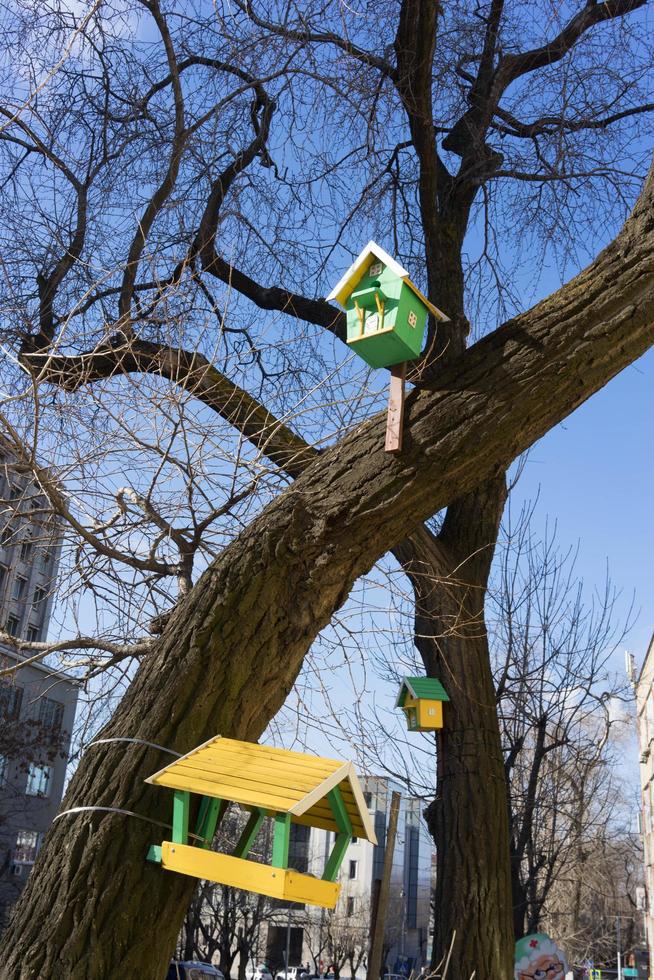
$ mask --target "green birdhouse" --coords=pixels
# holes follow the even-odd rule
[[[372,368],[387,367],[415,359],[421,352],[429,312],[439,321],[447,321],[448,317],[434,306],[411,281],[406,270],[372,240],[364,249],[327,298],[336,300],[345,308],[347,316],[347,342]]]
[[[443,702],[450,700],[442,684],[438,679],[430,677],[403,677],[395,707],[399,707],[404,711],[409,731],[424,731],[437,730],[443,728]]]

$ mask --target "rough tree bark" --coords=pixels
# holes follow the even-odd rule
[[[161,638],[140,669],[104,735],[139,737],[183,752],[215,733],[256,740],[283,702],[311,642],[346,597],[353,581],[428,516],[502,470],[521,452],[649,347],[654,339],[654,180],[651,175],[635,210],[619,237],[591,266],[556,294],[478,343],[440,374],[437,382],[410,395],[407,406],[405,451],[396,459],[383,452],[384,417],[374,417],[317,460],[227,548],[173,612]],[[90,980],[123,975],[158,978],[162,976],[194,883],[145,863],[147,846],[161,836],[161,831],[130,816],[85,813],[61,817],[51,829],[3,943],[2,960],[7,978],[63,977]],[[63,808],[86,805],[125,808],[158,820],[168,820],[168,795],[142,781],[167,759],[151,749],[117,744],[89,747],[71,783]]]
[[[512,894],[508,859],[509,841],[504,765],[484,616],[484,598],[506,493],[506,482],[502,476],[487,481],[477,489],[449,506],[440,532],[436,537],[426,527],[412,535],[410,543],[401,543],[395,550],[413,586],[415,598],[415,641],[428,675],[442,679],[450,696],[444,729],[437,736],[437,796],[424,813],[433,839],[438,842],[434,966],[440,961],[457,933],[452,957],[457,976],[510,977],[513,957]]]

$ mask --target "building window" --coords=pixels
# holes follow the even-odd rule
[[[31,763],[29,767],[26,790],[26,795],[47,798],[50,792],[50,783],[53,771],[52,766],[43,765],[43,766]]]
[[[8,769],[9,765],[7,757],[3,755],[0,755],[0,786],[4,786],[6,782],[8,773]]]
[[[0,594],[4,593],[4,589],[7,581],[8,571],[7,567],[3,565],[0,565]]]
[[[18,718],[22,704],[23,692],[23,688],[18,686],[5,683],[0,684],[0,718],[7,720],[14,720]]]
[[[42,587],[37,587],[34,591],[33,599],[33,603],[36,608],[45,600],[46,596],[46,590]]]
[[[0,543],[3,547],[7,547],[11,544],[13,536],[13,532],[10,526],[8,524],[0,533]]]
[[[10,488],[9,499],[14,500],[20,498],[23,492],[23,488],[19,485],[15,484]]]
[[[26,562],[30,559],[31,554],[33,546],[30,541],[23,541],[21,545],[20,556],[21,561]]]
[[[39,626],[29,625],[26,632],[26,638],[28,642],[32,643],[40,641],[41,631]]]
[[[355,898],[351,897],[347,897],[347,915],[352,916],[355,911]]]
[[[351,840],[351,844],[356,844],[358,840],[358,837],[356,836],[352,836]]]
[[[44,697],[39,700],[39,723],[45,728],[52,731],[60,731],[62,723],[64,707],[61,703],[49,698]]]
[[[363,793],[365,803],[368,808],[370,808],[372,803],[372,793],[368,791],[367,791]]]
[[[13,591],[13,599],[19,600],[23,598],[26,592],[27,586],[27,578],[21,576],[17,576],[14,582]]]
[[[37,831],[23,830],[18,832],[16,844],[14,852],[14,863],[31,864],[35,861],[39,849],[40,841],[40,836]]]
[[[6,621],[6,632],[10,635],[14,637],[18,636],[20,627],[20,623],[19,619],[15,616],[9,616]]]
[[[349,880],[356,880],[358,877],[358,860],[349,860]]]

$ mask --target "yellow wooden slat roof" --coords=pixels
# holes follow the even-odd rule
[[[148,778],[146,782],[159,786],[182,790],[231,801],[246,807],[259,807],[276,812],[289,813],[300,823],[336,830],[335,820],[326,797],[331,788],[339,786],[351,821],[353,834],[376,843],[374,830],[354,768],[350,762],[324,758],[278,748],[216,736]]]

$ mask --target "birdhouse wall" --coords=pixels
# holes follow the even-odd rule
[[[434,700],[426,700],[421,699],[417,700],[419,724],[422,729],[439,729],[443,727],[443,711],[442,702]]]
[[[424,731],[437,730],[443,728],[443,709],[441,701],[428,699],[418,699],[406,698],[402,707],[407,721],[407,728],[411,731]]]
[[[385,270],[376,277],[366,274],[346,302],[347,342],[372,367],[386,367],[414,359],[421,351],[427,319],[427,309],[419,297],[398,277]]]

